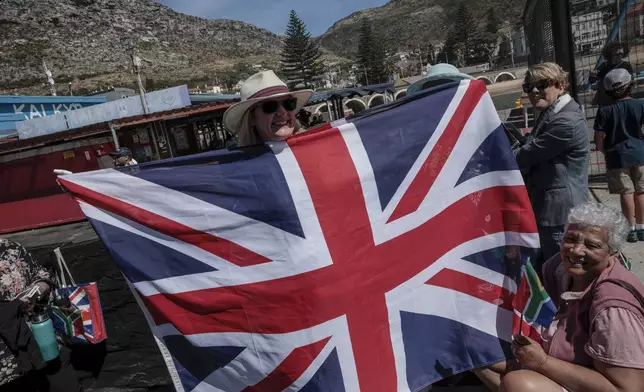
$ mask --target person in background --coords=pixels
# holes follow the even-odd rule
[[[592,102],[593,105],[603,106],[611,103],[611,99],[606,93],[603,80],[608,73],[615,69],[625,69],[628,73],[632,75],[634,71],[632,65],[627,61],[623,59],[629,55],[629,49],[626,43],[613,42],[609,44],[603,49],[602,54],[604,56],[605,60],[596,71],[591,74],[589,79],[590,83],[598,82],[597,92]]]
[[[136,165],[139,163],[134,159],[133,159],[129,148],[121,147],[116,151],[109,154],[114,160],[115,166],[120,167]]]
[[[619,249],[628,230],[627,223],[620,213],[602,204],[586,203],[572,208],[568,218],[566,232],[559,252],[545,264],[543,285],[559,311],[550,326],[544,333],[542,345],[526,337],[513,337],[512,350],[515,359],[475,371],[492,390],[507,392],[602,392],[606,391],[635,392],[644,391],[644,286],[636,276],[619,262]]]
[[[598,150],[604,152],[607,171],[608,190],[612,194],[620,194],[621,208],[630,225],[630,232],[627,239],[630,242],[644,241],[644,136],[641,129],[644,124],[644,100],[630,98],[633,86],[631,75],[626,69],[616,68],[609,72],[602,81],[607,95],[612,99],[612,104],[601,107],[597,113],[594,126],[595,134],[594,139]]]
[[[585,116],[579,104],[566,92],[568,88],[568,76],[560,66],[554,63],[542,63],[532,67],[526,72],[523,89],[528,95],[533,107],[540,112],[533,129],[523,144],[514,151],[518,165],[524,176],[527,189],[535,215],[541,242],[542,258],[535,265],[538,272],[543,262],[558,253],[563,234],[566,217],[571,208],[587,201],[589,196],[588,181],[589,138]]]
[[[29,346],[16,350],[12,349],[19,340],[20,331],[27,331],[26,319],[36,302],[45,303],[49,300],[53,286],[50,273],[36,263],[29,252],[22,246],[16,242],[0,238],[0,390],[4,392],[76,392],[82,390],[74,371],[70,364],[70,351],[61,347],[59,360],[45,363],[32,336]],[[33,287],[37,287],[40,293],[32,298],[32,302],[25,299],[23,295]]]
[[[305,106],[312,95],[313,90],[304,90],[289,92],[287,85],[277,77],[274,72],[269,70],[257,73],[248,78],[241,87],[241,101],[228,108],[224,114],[223,123],[226,128],[237,136],[239,147],[255,145],[263,142],[282,141],[299,131],[299,125],[295,115]]]

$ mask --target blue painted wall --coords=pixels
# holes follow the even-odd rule
[[[103,103],[106,101],[106,97],[102,96],[87,97],[63,96],[59,97],[43,96],[4,96],[0,95],[0,132],[6,133],[15,129],[15,122],[30,119],[48,116],[54,114],[67,111]]]

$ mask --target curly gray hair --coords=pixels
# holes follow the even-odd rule
[[[591,202],[572,207],[568,217],[568,224],[574,224],[582,226],[588,226],[601,227],[607,230],[608,234],[608,244],[611,250],[615,251],[619,251],[624,240],[629,231],[629,225],[622,213],[616,210],[603,204]]]

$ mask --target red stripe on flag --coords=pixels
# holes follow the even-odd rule
[[[328,342],[330,338],[329,338],[301,347],[294,349],[278,367],[265,378],[261,380],[258,384],[245,388],[243,392],[265,392],[282,391],[290,387],[294,382],[298,380],[301,376],[309,367],[313,360],[317,358]]]
[[[444,288],[464,293],[487,302],[498,306],[509,311],[513,310],[512,305],[513,293],[502,287],[493,284],[468,274],[450,269],[443,269],[426,282],[427,284]]]
[[[428,193],[449,157],[466,124],[481,98],[488,91],[482,82],[471,82],[466,92],[451,118],[450,121],[415,178],[410,185],[407,191],[389,219],[387,224],[416,211]]]
[[[105,210],[124,217],[147,227],[195,246],[224,259],[229,262],[241,267],[251,266],[271,262],[271,260],[223,238],[200,231],[114,198],[99,193],[71,182],[59,178],[60,183],[73,193],[76,198],[98,208]]]
[[[531,295],[530,287],[524,274],[522,272],[522,278],[516,294],[513,301],[513,307],[520,312],[524,312],[527,305]]]
[[[519,329],[521,329],[522,334],[529,337],[533,340],[540,344],[543,344],[543,339],[541,335],[541,332],[529,324],[524,320],[522,324],[520,316],[515,313],[513,315],[513,327],[512,332],[513,336],[519,334]]]

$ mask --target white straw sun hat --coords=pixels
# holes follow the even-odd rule
[[[310,98],[313,94],[313,90],[303,90],[290,92],[286,84],[279,79],[272,70],[257,73],[249,77],[242,86],[241,91],[241,101],[228,108],[224,114],[223,123],[226,129],[238,136],[250,131],[247,116],[249,110],[259,102],[280,97],[292,97],[297,99],[297,103],[295,113],[305,106]]]

